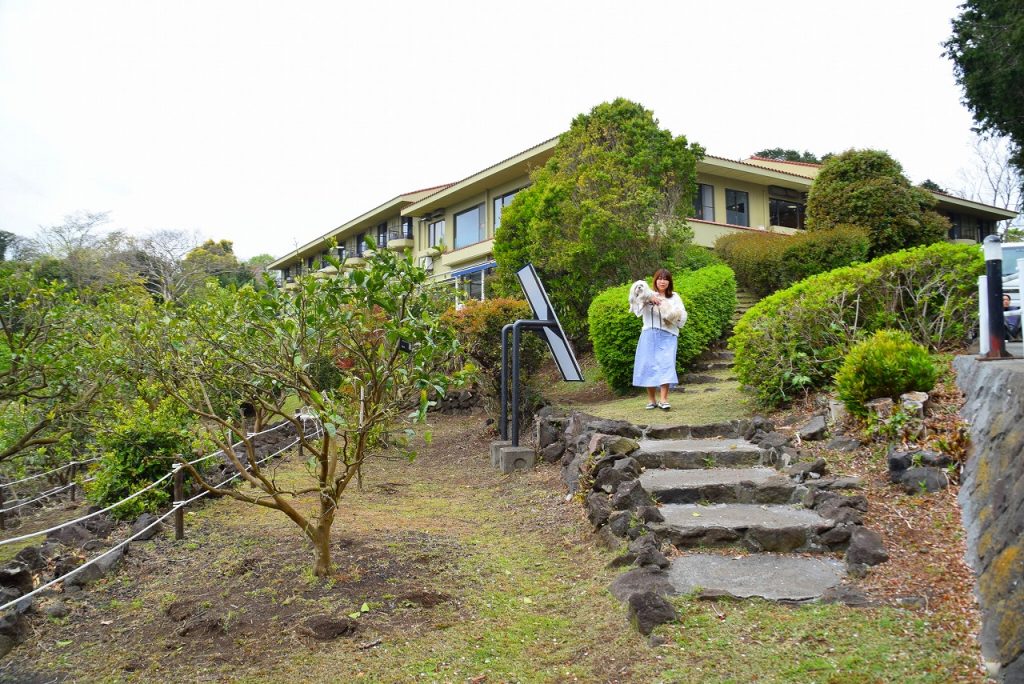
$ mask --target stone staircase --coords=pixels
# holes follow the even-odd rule
[[[749,291],[741,289],[737,289],[736,298],[737,296],[737,303],[732,320],[733,325],[745,314],[747,310],[759,301],[761,297]]]
[[[568,417],[546,416],[541,422],[559,421],[556,429],[547,429],[548,436],[561,432],[564,441],[563,476],[572,491],[582,490],[588,517],[603,541],[614,548],[629,547],[617,564],[636,563],[637,567],[621,575],[609,589],[624,602],[635,594],[692,594],[798,602],[828,599],[831,594],[847,595],[842,584],[850,568],[857,572],[884,559],[880,537],[859,525],[867,504],[865,497],[850,493],[860,486],[858,479],[828,476],[824,461],[798,461],[803,454],[793,446],[790,435],[777,432],[769,422],[759,418],[706,425],[644,426],[574,414]]]

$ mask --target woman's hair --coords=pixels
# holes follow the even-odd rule
[[[666,296],[670,298],[672,297],[674,289],[674,282],[671,273],[666,268],[659,268],[654,274],[652,284],[654,289],[657,293],[657,279],[667,279],[669,283],[668,287],[666,291]]]

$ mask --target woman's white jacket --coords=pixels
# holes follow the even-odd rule
[[[677,336],[687,319],[687,313],[682,301],[677,293],[673,293],[672,298],[664,299],[659,306],[649,300],[656,294],[643,280],[639,280],[631,285],[629,292],[629,305],[632,313],[643,319],[642,329],[654,328],[663,330]]]

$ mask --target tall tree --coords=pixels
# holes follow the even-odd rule
[[[223,239],[218,241],[207,240],[201,245],[190,251],[184,260],[186,268],[190,271],[205,273],[207,277],[215,277],[222,285],[235,284],[242,284],[250,279],[248,272],[239,262],[233,251],[233,241]]]
[[[704,149],[660,127],[652,112],[633,102],[621,98],[595,107],[589,113],[576,116],[569,130],[561,136],[550,160],[531,175],[532,185],[519,193],[505,210],[493,245],[501,286],[509,293],[516,291],[514,272],[527,262],[532,262],[541,274],[567,333],[578,342],[586,339],[587,310],[594,296],[607,287],[648,275],[668,261],[676,248],[693,237],[684,220],[692,209],[697,163]]]
[[[962,13],[952,21],[952,36],[944,43],[945,55],[952,60],[957,81],[964,91],[964,104],[969,107],[980,130],[1005,136],[1011,141],[1011,160],[1018,170],[1024,172],[1024,61],[1024,5],[1018,0],[966,0],[962,6]]]
[[[774,148],[757,151],[753,156],[780,161],[787,161],[819,164],[832,155],[830,155],[820,158],[806,150],[802,152],[794,149]]]
[[[827,229],[842,224],[858,225],[869,230],[872,244],[870,254],[872,258],[905,248],[932,243],[944,239],[949,229],[949,221],[933,210],[937,200],[927,191],[911,185],[898,162],[885,152],[876,150],[857,150],[851,149],[829,159],[822,167],[809,189],[807,207],[807,229]]]

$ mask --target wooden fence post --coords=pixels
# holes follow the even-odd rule
[[[184,471],[180,464],[175,464],[175,468],[173,478],[173,500],[176,507],[174,514],[175,536],[175,540],[180,540],[184,539],[184,513],[183,506],[178,504],[184,500],[183,487],[183,481]]]
[[[70,464],[69,471],[68,482],[72,485],[70,489],[70,499],[73,503],[76,499],[76,492],[77,486],[74,481],[78,468],[77,462],[73,462]]]

